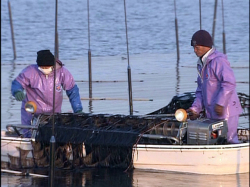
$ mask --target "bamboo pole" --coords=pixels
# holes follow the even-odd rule
[[[84,100],[123,100],[127,101],[129,99],[123,98],[109,98],[105,97],[101,98],[89,98],[83,97],[79,99]],[[139,98],[133,98],[133,101],[153,101],[153,99]],[[64,97],[64,99],[68,99],[68,97]]]
[[[108,83],[112,82],[110,83],[115,82],[113,83],[120,82],[127,82],[127,80],[112,80],[108,81],[107,79],[107,81],[103,80],[96,80],[98,81],[93,81],[91,82],[100,83]],[[75,80],[75,82],[88,82],[90,81],[82,80]],[[131,82],[145,82],[142,80],[134,80]],[[6,65],[8,65],[7,63]]]
[[[213,27],[212,30],[213,28],[212,33],[213,45],[214,43],[215,32],[216,20],[217,6],[217,0],[215,0],[214,9],[214,14],[213,23]]]
[[[16,58],[16,50],[15,45],[14,32],[12,18],[11,8],[10,1],[8,1],[9,16],[11,29],[12,42],[14,57],[14,61]]]
[[[52,130],[52,134],[50,140],[50,156],[49,163],[50,167],[49,174],[49,185],[50,187],[54,187],[54,172],[55,154],[55,150],[56,140],[54,135],[55,121],[55,97],[56,79],[56,61],[58,58],[58,43],[57,22],[58,3],[58,0],[55,0],[55,31],[54,54],[54,74],[53,91],[53,119]]]
[[[131,69],[129,61],[129,55],[128,40],[127,24],[126,11],[126,1],[124,0],[124,8],[125,20],[126,36],[127,52],[128,65],[127,69],[128,77],[128,82],[129,98],[129,103],[130,115],[133,115],[133,104],[132,100],[133,102],[132,95],[132,84],[131,79],[132,81],[131,76]]]
[[[175,24],[176,38],[177,52],[177,61],[178,63],[180,58],[179,51],[179,47],[178,32],[178,24],[176,12],[176,1],[174,0],[174,5],[175,19]]]
[[[5,173],[9,173],[16,174],[22,176],[27,176],[42,177],[49,177],[47,175],[43,175],[34,173],[27,173],[29,172],[26,173],[19,171],[5,169],[1,169],[1,172]]]
[[[92,71],[91,56],[90,41],[90,29],[89,14],[89,0],[87,0],[87,6],[88,18],[87,16],[88,22],[88,65],[89,81],[89,97],[92,98]]]
[[[58,31],[56,34],[56,47],[57,59],[59,59],[59,44]]]
[[[202,29],[202,25],[201,12],[201,0],[199,0],[199,6],[200,20],[200,31]]]
[[[89,82],[89,98],[92,98],[92,82],[93,84],[92,79],[92,64],[91,60],[92,54],[91,56],[90,40],[90,21],[89,16],[90,18],[89,13],[89,0],[87,0],[87,11],[88,15],[87,13],[88,25],[88,67],[89,79],[88,84]],[[92,100],[89,100],[89,112],[92,113]]]
[[[223,0],[221,0],[222,4],[222,17],[223,31],[222,35],[223,39],[223,53],[226,54],[226,40],[225,36],[224,21],[224,11]]]

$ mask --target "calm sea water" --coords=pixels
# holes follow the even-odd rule
[[[129,58],[132,75],[132,82],[133,98],[138,100],[133,102],[134,114],[146,114],[156,110],[168,104],[174,95],[189,91],[194,91],[196,87],[196,70],[195,66],[197,58],[194,54],[190,42],[192,34],[200,28],[199,15],[199,0],[185,1],[187,0],[176,0],[180,51],[180,62],[177,66],[176,51],[174,1],[158,0],[154,1],[146,0],[126,0],[129,49]],[[84,112],[122,114],[129,114],[127,71],[128,61],[127,57],[126,38],[124,18],[124,1],[112,0],[107,1],[95,0],[90,0],[90,47],[92,54],[92,64],[93,98],[106,98],[106,100],[95,100],[91,102],[84,99],[88,97],[88,60],[87,55],[89,47],[88,38],[87,1],[76,0],[72,1],[60,0],[58,4],[59,57],[74,76],[80,90]],[[16,124],[20,123],[20,103],[14,100],[10,94],[10,88],[11,82],[26,65],[36,62],[36,51],[43,49],[49,49],[54,52],[55,2],[47,0],[35,0],[11,1],[12,15],[17,59],[13,62],[13,55],[9,16],[7,0],[2,0],[1,6],[1,129],[5,129],[6,124],[12,123]],[[99,169],[87,170],[61,173],[55,177],[56,186],[126,186],[141,187],[147,186],[151,187],[170,186],[195,186],[242,187],[249,186],[249,174],[219,176],[195,175],[146,171],[135,171],[127,173],[121,170]],[[224,5],[224,30],[226,34],[226,50],[237,81],[237,91],[249,94],[249,0],[225,0]],[[48,178],[25,177],[1,174],[1,186],[47,186]],[[214,9],[214,0],[202,1],[202,28],[212,32]],[[217,49],[222,51],[223,47],[222,42],[222,10],[221,1],[218,1],[216,25],[215,30],[215,45]],[[67,98],[64,99],[62,112],[68,112],[72,110]],[[240,123],[241,126],[249,126],[249,117]]]
[[[160,172],[144,171],[136,170],[129,172],[124,172],[123,170],[111,169],[88,169],[88,170],[69,172],[65,172],[55,177],[55,186],[66,187],[66,186],[79,187],[172,187],[170,186],[181,187],[185,186],[188,187],[212,187],[210,186],[219,187],[249,187],[249,173],[237,175],[224,175],[216,176],[204,175],[184,174],[169,172]],[[10,176],[6,174],[2,175],[2,183],[1,187],[8,187],[12,186],[19,187],[30,187],[32,186],[37,187],[44,186],[48,186],[48,178],[32,177]]]
[[[175,24],[174,1],[157,0],[153,1],[147,0],[126,0],[129,49],[130,54],[165,53],[176,53]],[[16,48],[17,61],[36,61],[36,51],[47,48],[54,51],[55,19],[55,1],[45,0],[25,0],[21,1],[11,1],[11,6]],[[90,47],[93,56],[112,56],[121,54],[125,55],[127,51],[126,46],[126,41],[124,11],[124,4],[122,0],[110,0],[108,1],[96,0],[89,1],[90,33]],[[78,59],[87,55],[88,49],[88,30],[87,7],[87,1],[76,0],[72,2],[65,0],[58,1],[58,22],[59,48],[59,57],[64,60]],[[245,0],[226,0],[224,3],[224,29],[226,36],[227,52],[249,52],[249,1]],[[190,41],[192,34],[200,28],[199,9],[199,0],[193,0],[189,2],[185,0],[176,0],[176,13],[178,22],[179,40],[181,60],[185,60],[181,54],[193,52],[190,46]],[[2,63],[13,59],[12,45],[7,0],[2,0],[1,5],[1,59]],[[214,9],[214,0],[202,1],[202,28],[212,33]],[[222,17],[222,5],[220,0],[218,2],[215,31],[215,45],[219,50],[223,50],[222,41],[222,34],[223,30]],[[245,57],[247,61],[250,57]]]

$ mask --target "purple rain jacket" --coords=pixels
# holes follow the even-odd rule
[[[24,108],[26,101],[34,101],[37,106],[37,110],[35,114],[36,115],[43,113],[53,113],[53,99],[54,77],[54,71],[47,75],[46,75],[39,70],[37,65],[35,64],[29,66],[22,70],[22,71],[12,83],[11,90],[13,97],[16,92],[26,90],[26,98],[22,101],[21,112],[21,121],[23,125],[30,125],[31,120],[32,116],[31,114],[26,112]],[[79,90],[77,86],[71,73],[62,65],[61,61],[57,60],[56,69],[56,76],[55,109],[55,113],[60,113],[63,99],[63,90],[66,90],[66,93],[69,98],[72,107],[74,112],[82,111],[82,106],[80,98]]]
[[[219,52],[213,48],[212,48],[207,57],[204,61],[204,66],[202,69],[202,64],[199,58],[197,65],[198,74],[197,83],[198,85],[196,91],[196,98],[194,102],[190,108],[197,113],[201,112],[202,108],[205,108],[206,117],[210,119],[227,119],[232,116],[238,115],[242,113],[242,109],[236,90],[236,82],[234,74],[229,62],[224,54]],[[218,116],[214,109],[216,104],[224,107],[223,116]]]

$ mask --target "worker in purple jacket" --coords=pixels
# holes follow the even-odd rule
[[[54,55],[48,50],[42,50],[37,52],[37,64],[30,65],[24,69],[22,71],[16,78],[12,83],[11,90],[12,94],[16,99],[18,101],[22,101],[21,112],[21,121],[23,125],[31,125],[31,121],[32,115],[26,112],[24,106],[27,101],[32,101],[36,103],[37,107],[36,115],[43,113],[53,113],[53,106],[54,72],[53,70],[54,66]],[[55,113],[60,113],[63,99],[63,90],[66,90],[66,93],[69,98],[71,105],[75,114],[83,111],[78,88],[71,73],[67,70],[59,60],[56,60],[56,70],[55,93]],[[24,137],[28,137],[32,135],[25,130]],[[26,95],[24,94],[24,90],[26,91]]]
[[[198,75],[197,82],[196,97],[191,107],[186,111],[190,113],[190,119],[193,120],[198,118],[200,113],[204,107],[206,115],[206,117],[210,119],[223,119],[227,120],[228,127],[227,140],[230,143],[239,143],[238,139],[237,130],[239,116],[242,112],[241,104],[237,95],[236,88],[236,82],[234,74],[229,62],[225,54],[218,52],[213,46],[212,48],[213,43],[211,35],[207,31],[203,30],[199,30],[193,34],[191,42],[191,46],[193,46],[195,54],[199,57],[197,64]]]

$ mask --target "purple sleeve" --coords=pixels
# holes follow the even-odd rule
[[[79,89],[75,83],[74,79],[72,75],[67,69],[63,67],[64,78],[63,83],[63,87],[65,91],[66,89],[67,97],[68,95],[72,107],[74,111],[74,112],[78,112],[83,110],[83,109],[80,98]]]
[[[236,87],[236,83],[234,74],[232,69],[230,66],[228,61],[224,58],[216,58],[213,64],[212,63],[212,67],[214,70],[215,74],[220,82],[220,89],[218,93],[218,95],[216,99],[216,103],[221,106],[225,106],[233,93]]]
[[[199,113],[202,111],[203,105],[202,96],[201,81],[200,77],[198,75],[197,82],[197,86],[198,84],[196,91],[195,96],[196,94],[196,97],[191,107],[190,107],[194,112]]]
[[[75,86],[75,82],[73,77],[71,73],[64,67],[62,67],[62,72],[60,73],[63,73],[63,82],[62,80],[63,85],[63,89],[66,90],[70,90]]]
[[[20,72],[18,76],[17,76],[15,80],[17,81],[22,85],[23,89],[26,89],[27,86],[30,85],[30,80],[28,75],[30,74],[29,71],[30,73],[31,66],[29,66],[27,67]]]

